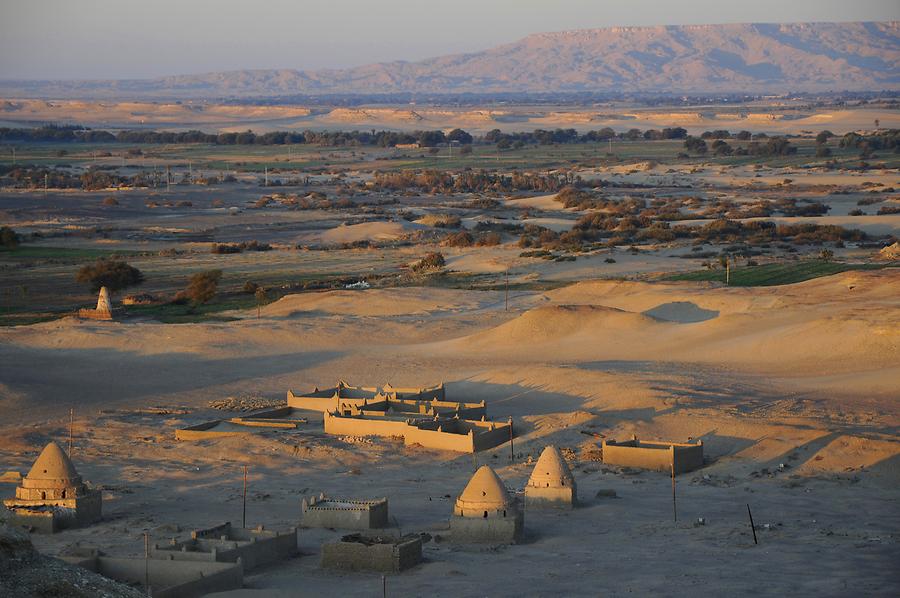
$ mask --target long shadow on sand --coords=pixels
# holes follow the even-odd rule
[[[105,407],[130,401],[174,394],[299,371],[340,357],[343,353],[330,351],[295,352],[261,356],[251,355],[220,359],[205,359],[193,353],[170,353],[146,355],[109,349],[26,349],[3,352],[2,383],[13,393],[28,397],[20,407],[18,400],[4,405],[0,401],[0,410],[7,421],[30,419],[60,413],[65,407],[75,404],[80,406]]]

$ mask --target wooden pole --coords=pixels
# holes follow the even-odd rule
[[[507,266],[505,276],[505,311],[508,311],[509,283],[509,268]]]
[[[68,454],[71,459],[73,448],[73,438],[74,416],[74,408],[70,408],[70,423],[69,427],[68,450]]]
[[[673,461],[671,471],[672,492],[673,512],[673,519],[676,524],[677,522],[677,518],[676,495],[676,486],[674,466],[674,459]]]
[[[382,574],[382,582],[383,598],[386,598],[386,576]]]
[[[750,509],[750,505],[748,503],[747,505],[748,514],[749,518],[752,532],[754,541],[754,544],[757,545],[758,543],[757,536],[755,531],[755,527],[752,516],[752,513]]]
[[[513,430],[513,421],[510,415],[509,420],[510,438],[510,451],[511,449],[510,461],[513,462],[515,461],[514,446],[513,437],[514,439]]]
[[[242,528],[246,529],[246,505],[247,483],[247,478],[248,466],[244,465],[243,468],[243,483],[242,506]]]
[[[150,554],[149,545],[150,536],[148,530],[144,530],[145,558],[145,589],[147,594],[151,596],[151,591],[149,579],[149,552]]]

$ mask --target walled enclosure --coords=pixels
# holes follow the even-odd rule
[[[245,572],[260,566],[288,558],[296,554],[298,549],[297,528],[293,528],[286,533],[264,530],[262,526],[255,529],[235,528],[228,522],[222,525],[202,530],[191,531],[191,539],[180,541],[174,539],[168,544],[155,544],[151,549],[151,557],[155,559],[165,559],[181,561],[224,562],[242,562]]]
[[[298,395],[291,390],[287,391],[287,404],[295,408],[322,412],[348,409],[352,406],[389,402],[416,403],[433,403],[440,404],[445,402],[445,391],[443,383],[431,387],[419,388],[406,388],[394,387],[387,382],[382,388],[375,387],[351,386],[341,379],[335,387],[319,390],[317,386],[312,392]],[[448,402],[448,408],[458,405],[477,407],[484,407],[484,403],[462,404]],[[404,411],[418,411],[414,409],[404,409]]]
[[[528,508],[573,508],[577,503],[577,486],[571,470],[556,447],[551,445],[546,447],[540,456],[530,477],[525,487],[526,504]]]
[[[254,412],[250,414],[225,420],[215,420],[192,425],[184,428],[176,429],[175,436],[177,440],[188,441],[237,436],[256,433],[256,428],[285,429],[296,429],[302,424],[308,423],[307,418],[298,416],[295,408],[284,406]]]
[[[682,473],[694,470],[703,466],[703,445],[702,440],[695,444],[683,443],[639,441],[634,435],[630,441],[621,442],[603,440],[601,445],[603,462],[607,464],[669,472]]]
[[[360,530],[376,529],[388,527],[388,502],[386,498],[371,500],[348,499],[330,498],[321,493],[318,497],[303,500],[301,504],[302,512],[302,526],[309,527]]]
[[[450,522],[451,540],[456,543],[474,543],[513,544],[521,542],[524,536],[524,514],[519,510],[515,499],[509,496],[504,485],[493,469],[485,465],[476,472],[456,501]]]
[[[324,428],[326,433],[337,435],[366,436],[403,437],[405,445],[419,445],[428,448],[470,453],[488,449],[502,444],[510,439],[512,426],[508,423],[437,417],[428,418],[414,417],[404,417],[398,414],[391,416],[383,413],[367,412],[363,415],[347,416],[334,412],[324,412]]]
[[[322,568],[359,571],[398,572],[410,568],[422,561],[422,540],[420,535],[409,535],[399,538],[367,537],[360,534],[352,534],[343,537],[339,542],[325,543],[322,548]]]
[[[102,497],[100,492],[89,488],[82,480],[68,456],[56,443],[51,441],[41,452],[27,475],[16,489],[14,499],[4,500],[9,524],[31,527],[38,532],[51,533],[64,528],[85,526],[102,518]]]
[[[243,570],[241,562],[233,563],[193,562],[135,558],[114,558],[95,554],[88,557],[61,557],[66,561],[117,581],[143,587],[149,572],[149,584],[154,598],[195,598],[211,593],[239,589],[243,587]]]

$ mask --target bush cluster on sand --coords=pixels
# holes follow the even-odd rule
[[[144,277],[140,270],[120,260],[101,258],[93,264],[84,266],[77,272],[75,280],[80,283],[89,284],[92,291],[96,292],[105,285],[109,291],[113,292],[144,282]]]
[[[430,252],[418,262],[413,265],[412,269],[417,272],[421,272],[440,269],[444,267],[446,263],[443,255],[438,252]]]

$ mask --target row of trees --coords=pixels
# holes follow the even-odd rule
[[[349,146],[358,145],[388,147],[417,143],[424,147],[433,147],[451,142],[467,145],[474,143],[496,144],[502,148],[513,146],[582,143],[593,143],[611,140],[675,140],[688,138],[688,131],[681,127],[642,130],[635,128],[619,133],[608,127],[581,133],[572,128],[538,129],[528,132],[505,133],[496,128],[477,138],[462,129],[454,129],[448,133],[438,130],[427,130],[407,132],[387,131],[277,131],[258,134],[251,131],[211,134],[196,130],[177,132],[142,130],[121,131],[117,133],[74,126],[57,126],[51,125],[35,128],[12,128],[0,127],[0,142],[70,142],[156,144],[272,145],[305,144],[328,146]],[[872,135],[846,134],[841,141],[841,147],[857,147],[864,142],[874,149],[893,149],[897,147],[900,130],[892,129]],[[752,133],[748,131],[733,133],[727,130],[705,131],[698,137],[702,140],[765,140],[769,138],[765,133]],[[824,131],[817,136],[816,143],[825,143],[834,133]]]

